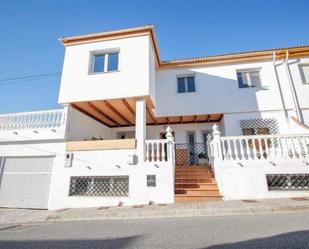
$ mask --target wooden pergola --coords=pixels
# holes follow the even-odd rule
[[[111,128],[120,127],[135,126],[135,106],[136,98],[124,98],[120,99],[104,100],[88,101],[71,103],[72,107],[89,116],[101,123]],[[149,97],[146,97],[146,112],[147,125],[157,125],[180,124],[198,123],[215,122],[219,122],[222,118],[224,114],[208,114],[190,115],[178,116],[156,117],[153,112],[153,104]]]

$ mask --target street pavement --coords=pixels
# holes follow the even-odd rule
[[[248,249],[255,248],[305,249],[309,248],[309,212],[299,212],[295,213],[280,213],[250,215],[199,217],[143,219],[122,219],[94,221],[65,221],[22,224],[0,224],[0,249],[27,249],[31,248],[44,249],[50,248],[83,249],[115,248],[162,249],[188,249],[192,248],[201,249],[237,249],[241,248]]]

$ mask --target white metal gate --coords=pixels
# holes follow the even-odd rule
[[[0,176],[0,207],[23,208],[32,208],[47,209],[48,203],[51,175],[54,158],[53,156],[38,156],[36,157],[16,157],[0,158],[1,173]]]

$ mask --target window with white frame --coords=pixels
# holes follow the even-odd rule
[[[260,69],[258,68],[254,69],[251,69],[237,70],[237,77],[239,88],[253,87],[257,87],[261,86],[260,73]]]
[[[303,83],[305,84],[309,84],[309,64],[300,64],[299,67],[300,72],[302,80]]]
[[[195,84],[195,77],[193,76],[186,76],[184,77],[177,77],[177,92],[179,93],[194,92],[196,91]]]
[[[107,72],[118,71],[118,63],[119,51],[111,51],[109,52],[93,52],[91,55],[90,73],[102,73]]]

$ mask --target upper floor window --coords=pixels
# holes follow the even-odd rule
[[[260,75],[260,69],[248,69],[246,70],[237,70],[237,77],[239,88],[253,87],[257,87],[261,86]]]
[[[194,76],[190,76],[188,77],[178,77],[177,80],[177,85],[178,93],[193,92],[195,92],[196,91],[195,86],[195,78]]]
[[[91,57],[92,62],[91,64],[91,68],[90,72],[93,73],[99,73],[106,72],[117,71],[118,69],[118,62],[119,52],[117,51],[118,52],[99,53],[93,53]]]
[[[302,81],[305,84],[309,84],[309,64],[300,64],[299,67],[301,75]]]

